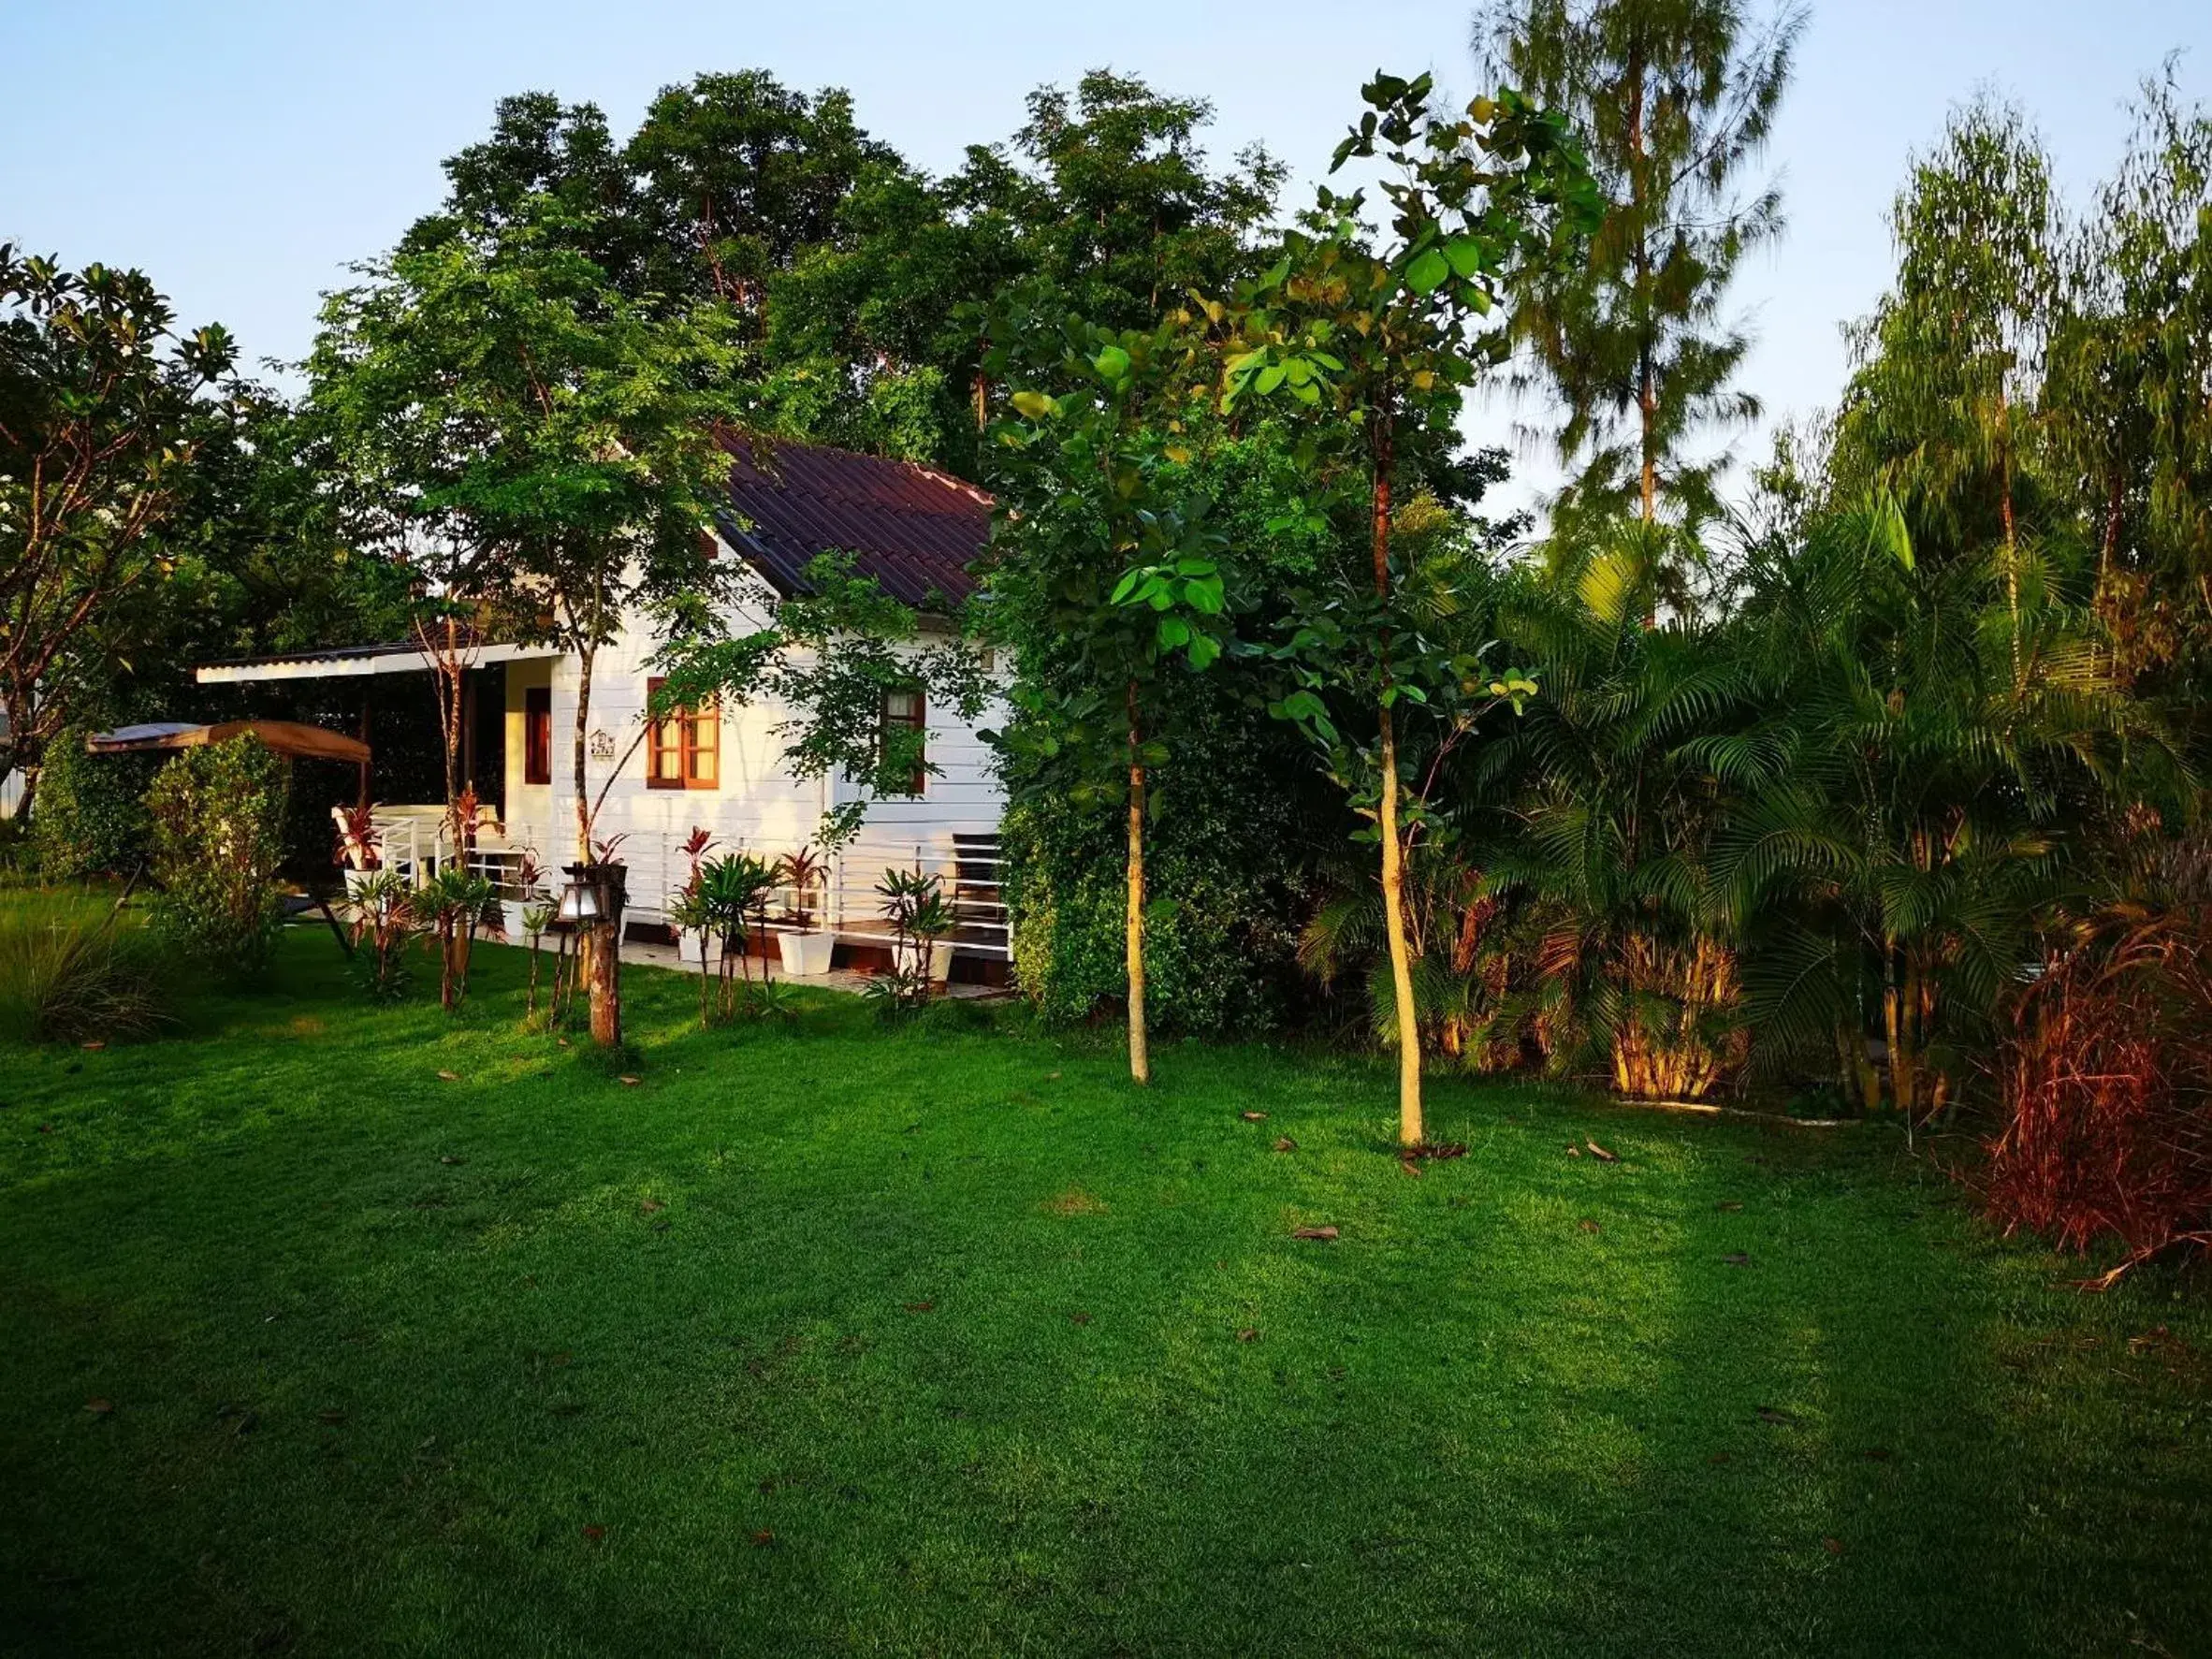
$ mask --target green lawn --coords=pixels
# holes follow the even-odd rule
[[[886,1033],[857,1002],[818,997],[795,1031],[696,1032],[691,982],[644,969],[627,979],[643,1081],[631,1087],[519,1031],[519,956],[488,949],[468,1014],[362,1006],[313,935],[291,939],[272,990],[196,1007],[186,1037],[100,1052],[0,1050],[0,1643],[6,1652],[976,1653],[2205,1652],[2212,1649],[2212,1313],[2201,1285],[2154,1273],[2101,1298],[2066,1288],[2074,1264],[1991,1235],[1896,1136],[1637,1113],[1523,1087],[1435,1086],[1434,1128],[1470,1152],[1411,1179],[1387,1151],[1394,1107],[1381,1069],[1287,1049],[1167,1047],[1153,1092],[1133,1093],[1109,1048],[961,1020]],[[1303,1223],[1341,1228],[1333,1244],[1289,1237]],[[1621,1157],[1566,1157],[1590,1137]]]

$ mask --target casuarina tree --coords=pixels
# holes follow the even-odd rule
[[[1557,456],[1576,472],[1553,509],[1552,556],[1570,565],[1609,542],[1651,572],[1644,588],[1677,604],[1688,601],[1697,524],[1714,512],[1715,458],[1695,447],[1706,429],[1755,417],[1757,400],[1732,384],[1750,344],[1745,329],[1724,313],[1728,288],[1741,261],[1782,229],[1780,193],[1770,181],[1748,177],[1770,134],[1806,14],[1788,3],[1761,20],[1739,0],[1498,0],[1477,14],[1472,41],[1481,67],[1567,118],[1581,134],[1605,210],[1581,260],[1528,267],[1512,291],[1512,329],[1521,366],[1518,386],[1557,406]]]

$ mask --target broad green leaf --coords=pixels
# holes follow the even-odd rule
[[[1416,256],[1408,266],[1404,274],[1407,286],[1416,294],[1424,295],[1432,293],[1445,282],[1452,268],[1442,251],[1433,247]]]

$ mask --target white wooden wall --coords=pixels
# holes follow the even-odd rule
[[[596,655],[589,729],[610,736],[618,757],[628,754],[597,818],[595,838],[627,836],[618,853],[629,866],[630,906],[651,918],[687,870],[679,847],[695,825],[711,831],[719,852],[744,849],[770,858],[814,840],[824,810],[860,793],[844,779],[799,783],[785,774],[777,728],[789,711],[768,701],[723,711],[719,785],[716,789],[656,790],[646,785],[646,749],[630,749],[642,722],[656,641],[633,629]],[[507,676],[505,808],[509,844],[535,848],[542,865],[556,869],[577,857],[574,781],[574,725],[580,676],[575,658],[510,665]],[[878,800],[871,806],[861,839],[868,844],[918,842],[948,844],[952,832],[996,832],[1003,810],[1004,794],[978,730],[1004,718],[996,706],[971,724],[947,709],[927,709],[927,754],[937,767],[920,798]],[[522,782],[524,688],[551,684],[552,785],[529,787]],[[731,617],[733,627],[747,631],[762,626],[770,591],[761,584]],[[588,785],[595,798],[614,763],[593,759],[587,763]]]

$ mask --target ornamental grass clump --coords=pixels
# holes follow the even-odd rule
[[[160,949],[137,923],[112,914],[109,903],[93,895],[22,892],[0,906],[0,1037],[20,1041],[104,1041],[154,1036],[173,1020]]]

